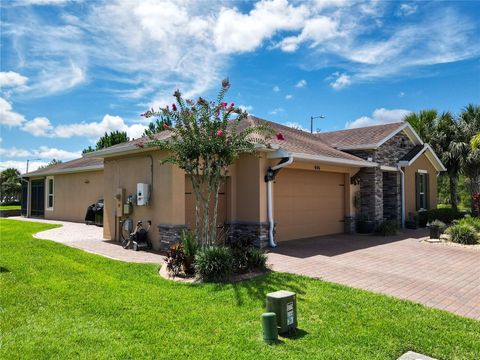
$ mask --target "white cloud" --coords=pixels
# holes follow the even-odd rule
[[[18,149],[16,147],[8,148],[0,148],[0,155],[3,158],[37,158],[49,160],[53,159],[62,160],[69,160],[81,157],[81,151],[69,151],[61,149],[55,148],[50,148],[46,146],[40,146],[39,148],[34,150]]]
[[[0,171],[2,171],[8,168],[14,168],[18,169],[23,175],[26,171],[26,160],[24,161],[12,160],[8,160],[4,161],[0,161]],[[49,163],[48,162],[42,161],[30,161],[29,164],[29,172],[32,171],[36,170],[41,166],[45,166]]]
[[[93,139],[99,138],[105,134],[105,132],[117,131],[126,131],[128,136],[132,138],[139,138],[147,127],[141,124],[137,124],[127,125],[121,116],[114,116],[106,114],[100,122],[94,122],[86,123],[86,122],[61,125],[56,126],[53,130],[50,136],[62,138],[69,138],[75,136],[81,136]]]
[[[278,108],[276,108],[270,111],[269,114],[272,115],[276,115],[280,113],[282,113],[286,110],[280,107]]]
[[[17,0],[12,4],[15,5],[23,6],[40,5],[63,5],[67,3],[73,1],[71,0]]]
[[[258,47],[262,45],[263,41],[270,38],[280,31],[289,31],[301,29],[310,10],[304,4],[296,7],[289,4],[287,0],[261,0],[255,4],[252,10],[247,14],[242,13],[236,8],[230,8],[222,7],[216,23],[214,33],[215,45],[221,53],[237,53],[254,51]]]
[[[400,5],[398,13],[399,15],[408,16],[413,14],[418,11],[418,7],[416,4],[410,3],[405,3]]]
[[[300,124],[301,123],[295,122],[285,122],[284,125],[295,129],[307,132],[309,132],[311,131],[307,129]]]
[[[339,36],[340,34],[337,28],[338,24],[336,20],[325,16],[322,16],[305,21],[304,26],[301,32],[298,36],[292,36],[284,38],[278,45],[284,52],[293,52],[297,50],[301,43],[307,42],[310,43],[310,47],[316,47],[326,40]]]
[[[405,92],[401,91],[400,93],[399,91],[398,97],[402,98],[403,97],[405,96]]]
[[[345,124],[345,128],[349,129],[382,124],[398,122],[402,121],[411,111],[403,109],[395,109],[389,110],[384,108],[380,108],[374,110],[371,117],[367,116],[363,116]]]
[[[286,100],[289,100],[293,98],[293,95],[289,94],[288,93],[285,97]]]
[[[350,76],[344,73],[334,72],[336,73],[332,74],[332,78],[334,78],[334,80],[328,84],[334,89],[339,90],[350,85],[351,84],[351,80]]]
[[[307,81],[303,79],[299,81],[298,82],[295,86],[295,87],[300,88],[302,88],[306,86],[307,85]]]
[[[251,112],[253,110],[253,106],[249,105],[239,105],[238,107],[244,111],[249,112]]]
[[[281,89],[277,86],[274,86],[272,90],[274,92],[279,92],[280,90]]]
[[[31,134],[34,136],[38,137],[43,136],[49,136],[50,133],[53,128],[48,118],[44,117],[37,117],[30,121],[26,122],[22,128],[22,130]]]
[[[20,126],[21,124],[25,122],[25,120],[24,116],[20,114],[13,111],[12,112],[12,107],[10,103],[4,99],[0,97],[0,124],[12,127]]]
[[[28,80],[28,78],[18,73],[11,71],[7,71],[9,72],[0,72],[0,87],[21,87],[25,86],[25,85]]]

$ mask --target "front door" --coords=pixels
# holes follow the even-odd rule
[[[31,216],[38,217],[44,217],[45,199],[45,183],[44,178],[40,180],[31,180]]]

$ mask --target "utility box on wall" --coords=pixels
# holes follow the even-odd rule
[[[137,205],[140,206],[144,206],[148,204],[150,196],[150,188],[149,184],[139,183],[137,185]]]
[[[286,291],[282,290],[267,294],[267,301],[266,308],[267,312],[274,312],[276,315],[278,328],[278,332],[281,333],[294,332],[297,327],[297,318],[296,295],[294,292]]]

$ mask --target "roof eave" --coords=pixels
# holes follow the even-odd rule
[[[23,178],[36,177],[40,177],[54,175],[77,173],[85,172],[98,171],[103,170],[103,165],[92,165],[94,166],[89,166],[74,168],[63,169],[48,171],[47,172],[35,173],[34,172],[30,173],[21,174],[22,179]]]
[[[336,165],[354,167],[375,167],[378,165],[377,163],[359,160],[344,159],[332,157],[321,155],[315,155],[302,153],[290,152],[286,151],[282,149],[275,152],[268,155],[268,158],[272,159],[281,158],[292,156],[294,159],[320,162],[332,165]]]
[[[399,160],[398,165],[404,167],[412,165],[422,154],[426,154],[428,160],[430,161],[437,171],[443,172],[446,171],[446,168],[438,157],[433,150],[430,145],[425,143],[423,149],[418,153],[409,161],[400,161]],[[433,158],[433,162],[429,157],[426,153],[428,153]]]

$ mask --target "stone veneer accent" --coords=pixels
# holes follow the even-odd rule
[[[401,225],[401,198],[400,175],[398,172],[383,172],[383,214],[384,218],[388,220],[392,220],[396,221],[398,227]]]
[[[236,240],[242,238],[247,238],[255,246],[260,248],[264,248],[268,246],[269,242],[269,222],[259,222],[237,221],[233,221],[231,222],[226,222],[225,225],[227,229],[227,241],[232,242]],[[275,228],[274,233],[275,235]]]
[[[356,177],[360,179],[360,214],[379,223],[385,219],[396,220],[400,223],[401,217],[401,202],[400,177],[397,172],[382,172],[379,167],[376,168],[363,168]],[[399,160],[403,157],[415,146],[405,133],[402,131],[391,138],[377,149],[357,150],[351,150],[345,151],[351,154],[366,160],[370,158],[379,165],[396,167]]]
[[[186,225],[179,225],[163,224],[158,225],[160,242],[160,251],[169,251],[170,247],[174,244],[180,242],[182,232],[187,229]]]
[[[344,231],[347,234],[354,234],[356,231],[355,221],[355,217],[351,216],[345,216]]]

